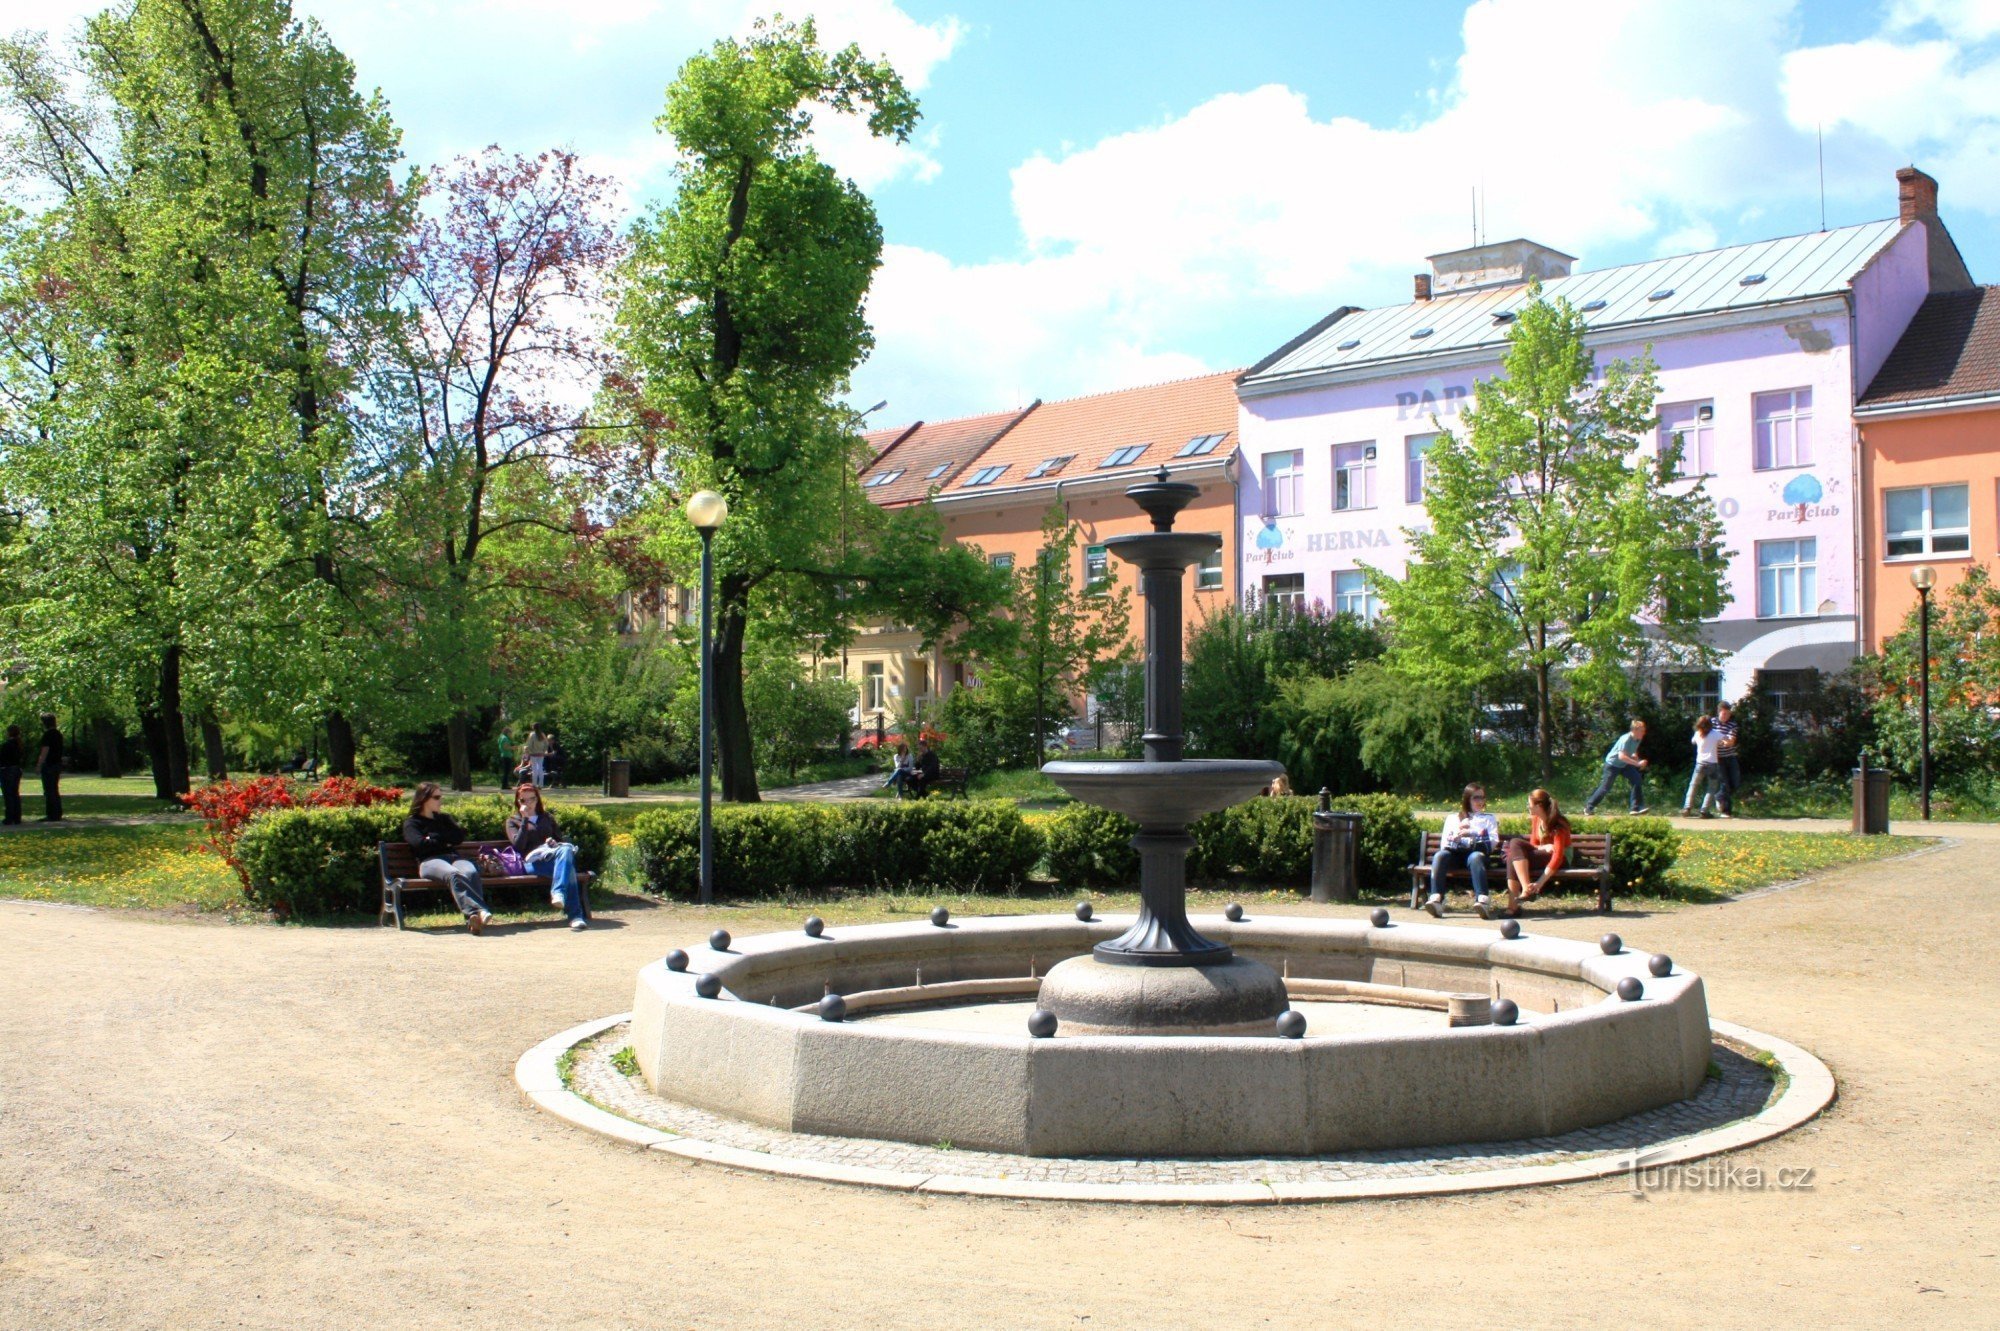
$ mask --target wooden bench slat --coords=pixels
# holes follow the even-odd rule
[[[378,857],[382,880],[382,901],[377,922],[386,925],[392,916],[398,929],[404,927],[400,896],[409,892],[449,892],[449,884],[421,877],[414,847],[403,841],[378,842]],[[482,890],[501,889],[510,890],[547,887],[549,879],[538,875],[512,875],[490,876],[481,874]],[[469,841],[452,851],[453,857],[476,861],[480,853],[490,854],[509,844],[505,841]],[[597,876],[594,872],[579,869],[577,876],[578,885],[587,890]]]
[[[1589,882],[1597,886],[1599,911],[1609,912],[1612,904],[1609,862],[1611,833],[1572,834],[1569,864],[1553,876],[1556,881]],[[1430,863],[1444,843],[1441,831],[1424,831],[1420,840],[1419,862],[1409,866],[1412,879],[1411,907],[1416,909],[1429,881]],[[1514,836],[1503,836],[1500,848],[1486,853],[1489,881],[1505,883],[1504,847]],[[1471,875],[1464,868],[1448,871],[1447,882],[1469,881]]]

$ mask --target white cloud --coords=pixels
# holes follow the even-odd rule
[[[1896,0],[1891,9],[1887,26],[1894,31],[1903,31],[1933,23],[1954,38],[1977,41],[2000,35],[2000,0]]]

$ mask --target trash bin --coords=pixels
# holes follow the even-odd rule
[[[630,793],[630,761],[616,758],[607,761],[605,784],[605,793],[606,797],[623,798],[628,797]]]
[[[1356,894],[1356,855],[1362,815],[1348,812],[1316,811],[1312,814],[1313,840],[1311,866],[1311,899],[1316,902],[1352,901]]]
[[[1852,832],[1859,834],[1886,834],[1889,830],[1890,773],[1884,769],[1869,769],[1864,752],[1861,767],[1854,769],[1852,781],[1853,791]]]

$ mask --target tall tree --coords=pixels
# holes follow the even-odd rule
[[[1929,635],[1932,783],[1953,791],[1991,779],[2000,768],[2000,717],[1995,714],[1995,700],[2000,697],[2000,589],[1987,565],[1977,564],[1946,591],[1932,598]],[[1875,699],[1873,712],[1881,759],[1913,782],[1920,774],[1922,747],[1920,706],[1924,665],[1918,607],[1912,609],[1897,632],[1884,639],[1880,654],[1866,661],[1864,671]]]
[[[965,615],[986,615],[1000,595],[1000,582],[973,555],[939,540],[935,518],[920,510],[885,517],[851,482],[866,453],[839,398],[872,341],[861,307],[881,252],[880,230],[868,199],[815,154],[809,135],[816,109],[863,116],[871,134],[901,143],[917,122],[916,104],[893,69],[849,48],[826,52],[808,23],[761,25],[744,42],[723,41],[682,65],[660,122],[681,152],[676,196],[637,224],[621,297],[617,339],[638,393],[663,427],[663,486],[653,517],[659,547],[684,578],[695,564],[695,538],[675,511],[678,501],[701,487],[721,491],[732,511],[715,540],[717,637],[712,658],[722,793],[733,801],[759,798],[754,749],[744,690],[746,632],[754,615],[779,620],[793,631],[827,634],[878,608],[936,635]]]
[[[1393,627],[1392,663],[1403,672],[1440,683],[1471,686],[1507,673],[1525,673],[1534,680],[1537,744],[1543,780],[1553,778],[1553,703],[1559,681],[1585,700],[1611,695],[1649,663],[1710,660],[1700,627],[1727,604],[1720,522],[1701,480],[1681,481],[1678,436],[1655,456],[1644,445],[1655,425],[1656,378],[1651,358],[1606,365],[1600,382],[1584,319],[1566,301],[1545,299],[1536,287],[1513,325],[1501,376],[1480,381],[1462,432],[1444,432],[1425,459],[1427,527],[1407,529],[1413,554],[1402,580],[1370,570]]]

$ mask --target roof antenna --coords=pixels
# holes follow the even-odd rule
[[[1472,244],[1475,248],[1480,244],[1479,233],[1478,188],[1476,184],[1471,187],[1471,215],[1473,235]]]
[[[1826,220],[1823,122],[1816,122],[1816,132],[1818,144],[1818,162],[1820,209],[1820,231],[1825,232],[1827,228]]]

